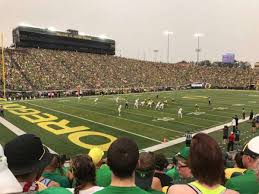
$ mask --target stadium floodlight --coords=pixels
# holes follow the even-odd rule
[[[196,33],[193,35],[196,39],[197,37],[197,48],[195,50],[197,53],[197,62],[196,62],[198,65],[199,61],[199,53],[201,52],[200,45],[200,41],[199,43],[200,39],[199,41],[200,37],[203,37],[205,35],[201,33]]]
[[[201,33],[200,33],[196,33],[192,36],[197,37],[201,37],[205,35]]]
[[[54,32],[58,30],[54,27],[48,27],[47,29],[50,31]]]
[[[165,33],[163,34],[167,35],[168,40],[167,41],[167,63],[169,63],[170,53],[170,35],[173,35],[173,32],[167,30],[163,32]]]
[[[100,39],[107,39],[108,37],[104,34],[102,34],[98,36]]]

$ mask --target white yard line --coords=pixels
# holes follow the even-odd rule
[[[87,121],[97,124],[108,127],[114,129],[125,132],[126,133],[134,135],[140,137],[151,140],[152,141],[161,143],[161,141],[155,139],[142,135],[132,132],[125,130],[112,126],[108,125],[98,122],[88,119],[74,115],[61,111],[56,110],[51,108],[49,108],[42,106],[34,104],[28,102],[24,102],[24,103],[29,104],[33,106],[39,107],[45,109],[60,113],[66,115],[76,118]]]
[[[0,117],[0,123],[1,123],[7,128],[18,136],[25,134],[27,133],[25,132],[8,121],[2,117]],[[57,153],[48,147],[49,151],[52,153],[56,154]]]

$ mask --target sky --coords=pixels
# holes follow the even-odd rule
[[[12,42],[12,29],[16,27],[21,23],[25,23],[46,28],[53,27],[63,31],[70,29],[75,29],[81,32],[96,36],[104,34],[116,41],[116,55],[120,55],[124,57],[160,61],[167,61],[168,38],[163,32],[167,30],[173,32],[169,37],[169,44],[170,62],[189,61],[196,61],[196,56],[195,49],[197,46],[197,39],[192,35],[195,33],[201,33],[205,35],[200,38],[200,60],[222,61],[222,53],[234,53],[237,60],[247,61],[253,63],[259,61],[259,0],[0,0],[0,32],[4,33],[4,42],[5,46],[9,46]],[[158,53],[153,51],[158,49]]]

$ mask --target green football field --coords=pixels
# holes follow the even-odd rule
[[[87,153],[90,147],[99,146],[106,151],[112,140],[122,136],[127,136],[133,138],[138,144],[141,149],[147,148],[154,145],[161,144],[164,138],[170,141],[184,136],[186,131],[190,131],[194,133],[229,122],[236,113],[240,119],[243,106],[248,117],[251,110],[255,113],[259,112],[259,92],[255,91],[219,90],[212,90],[198,89],[196,90],[182,90],[166,92],[132,94],[82,97],[79,101],[77,98],[64,98],[46,99],[28,100],[16,102],[8,102],[4,104],[5,112],[5,118],[10,122],[27,133],[33,133],[40,136],[45,145],[57,152],[72,155],[79,153]],[[150,99],[156,103],[166,101],[168,102],[163,111],[157,110],[145,106],[138,109],[133,108],[134,102],[139,97],[139,102]],[[251,123],[245,122],[240,125],[241,135],[241,144],[256,135],[250,133]],[[0,141],[1,145],[5,143],[16,136],[1,124],[0,129],[1,134]],[[180,144],[156,151],[164,153],[169,157],[174,153],[178,151],[184,144]],[[219,142],[223,150],[226,146],[222,144],[222,131],[218,131],[210,134]],[[180,107],[183,109],[183,118],[178,118],[177,112]],[[118,107],[120,103],[122,106],[121,116],[118,115]],[[126,98],[129,103],[129,109],[124,108]],[[208,97],[211,97],[211,105],[208,104]],[[119,104],[116,103],[116,99],[119,95]],[[199,107],[199,110],[195,107],[196,103]],[[98,98],[97,102],[94,101]]]

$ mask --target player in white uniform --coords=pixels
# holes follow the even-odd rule
[[[119,102],[119,96],[118,96],[115,101],[116,101],[117,105]]]
[[[139,102],[138,104],[139,100],[139,97],[138,99],[136,99],[134,104],[134,108],[138,109]]]
[[[178,114],[178,118],[182,118],[182,110],[184,109],[180,108],[179,107]]]
[[[141,101],[141,103],[140,103],[143,108],[145,104],[145,101]]]
[[[94,101],[96,105],[98,103],[96,102],[100,99],[97,98],[96,97]]]
[[[119,116],[121,116],[121,111],[122,105],[119,105],[118,110]]]
[[[155,110],[158,110],[160,106],[160,102],[159,100],[155,107]]]
[[[163,110],[164,108],[164,103],[161,103],[159,107],[160,110]]]
[[[147,106],[148,107],[152,108],[153,101],[151,100],[149,100]]]

